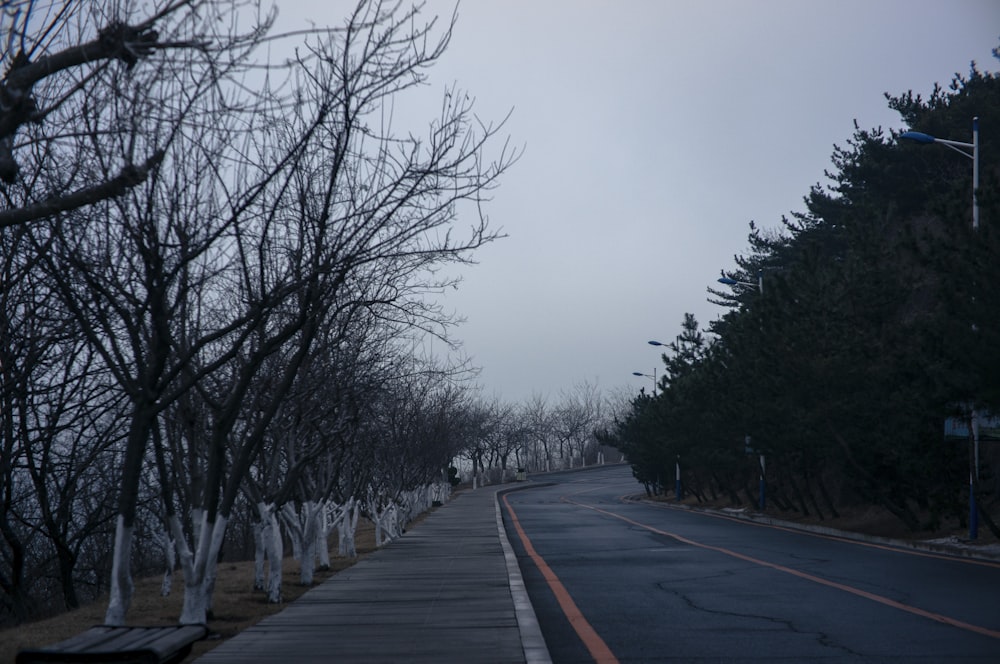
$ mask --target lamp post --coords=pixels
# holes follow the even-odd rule
[[[766,472],[765,455],[760,452],[758,462],[759,460],[759,510],[764,511],[766,507]]]
[[[675,472],[675,498],[678,503],[682,500],[682,491],[681,470],[679,460],[679,453],[676,457]]]
[[[766,472],[765,455],[760,452],[758,456],[759,484],[759,509],[764,512],[766,505]],[[726,277],[719,278],[717,282],[731,286],[740,285],[748,287],[756,288],[761,295],[763,292],[763,274],[762,270],[758,270],[758,279],[756,283],[752,282],[741,281]],[[751,436],[745,435],[745,450],[748,455],[754,452],[750,444]]]
[[[677,455],[677,462],[675,465],[675,497],[678,502],[681,500],[681,480],[679,460],[679,455]],[[657,347],[668,347],[668,344],[655,340],[649,340],[647,343],[652,346]],[[656,396],[655,377],[655,367],[654,370],[654,397]],[[645,375],[636,373],[636,375]]]
[[[652,375],[636,371],[632,372],[632,375],[641,377],[645,377],[650,378],[653,382],[653,397],[656,397],[657,395],[656,391],[657,387],[656,368],[654,367]]]
[[[971,143],[942,139],[922,132],[908,131],[900,134],[899,138],[909,140],[923,144],[941,144],[972,160],[973,166],[972,201],[973,207],[972,225],[974,231],[979,228],[979,208],[977,198],[977,193],[979,186],[979,126],[978,117],[973,117],[973,139]]]
[[[979,118],[973,117],[972,143],[942,139],[922,132],[908,131],[900,134],[899,138],[923,144],[941,144],[973,161],[972,186],[972,228],[975,233],[979,227],[979,208],[977,196],[979,185]],[[974,494],[976,481],[979,474],[979,441],[978,420],[975,407],[971,410],[970,427],[972,438],[972,448],[970,456],[969,487],[969,540],[978,539],[978,511]]]

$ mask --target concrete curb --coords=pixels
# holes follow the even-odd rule
[[[500,541],[504,554],[508,575],[511,594],[513,599],[516,617],[521,636],[524,653],[527,664],[551,664],[552,661],[533,608],[526,590],[517,560],[505,530],[500,503],[500,496],[510,492],[542,486],[538,484],[533,484],[497,490],[494,495],[495,515]]]

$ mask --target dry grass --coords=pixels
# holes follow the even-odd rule
[[[264,592],[253,591],[254,566],[252,561],[220,563],[214,598],[214,616],[208,625],[212,633],[209,639],[195,643],[192,652],[183,662],[189,662],[266,617],[278,612],[309,589],[299,584],[299,568],[293,559],[286,558],[283,565],[283,604],[268,604]],[[77,610],[44,620],[24,624],[0,631],[0,662],[13,662],[18,651],[25,648],[41,647],[69,638],[103,622],[107,602],[99,600]],[[175,625],[181,612],[183,593],[183,578],[175,573],[172,594],[167,597],[160,597],[161,576],[137,579],[132,604],[128,613],[128,625]],[[360,522],[355,540],[359,558],[352,560],[336,557],[336,541],[331,547],[331,570],[316,571],[314,585],[321,583],[340,571],[349,567],[375,549],[373,525]],[[419,522],[419,517],[409,528]]]

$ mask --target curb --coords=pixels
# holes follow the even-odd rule
[[[533,484],[497,490],[494,494],[495,515],[500,541],[504,554],[508,575],[509,584],[526,662],[528,664],[553,664],[532,605],[528,596],[515,554],[507,536],[503,521],[500,500],[500,495],[516,491],[544,485]]]

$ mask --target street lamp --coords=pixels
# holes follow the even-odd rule
[[[657,382],[656,373],[656,368],[654,367],[652,375],[636,371],[632,372],[632,375],[641,377],[645,377],[650,378],[653,382],[653,397],[656,397]]]
[[[758,279],[756,283],[753,282],[741,281],[727,277],[722,277],[717,280],[720,283],[731,286],[740,285],[755,288],[757,288],[760,293],[763,293],[763,274],[762,270],[758,270]]]
[[[977,196],[979,185],[979,126],[978,117],[973,117],[972,143],[942,139],[922,132],[908,131],[900,134],[899,138],[913,141],[922,144],[941,144],[972,160],[973,164],[972,185],[972,226],[974,233],[979,228],[979,208]],[[969,483],[969,539],[978,539],[978,512],[974,493],[976,480],[979,474],[979,443],[978,420],[976,410],[972,408],[970,426],[972,432],[973,448],[970,460]]]
[[[678,453],[675,468],[675,498],[679,503],[682,499],[682,493],[681,472],[679,460],[679,455]],[[655,347],[668,347],[668,344],[655,340],[650,340],[646,343]],[[654,397],[655,395],[655,384],[654,386]],[[640,374],[636,373],[636,375],[643,375],[645,374]],[[655,374],[655,367],[654,369],[654,376]]]
[[[766,506],[766,473],[765,456],[761,452],[758,459],[759,467],[759,508],[762,512]],[[732,286],[739,285],[756,288],[760,294],[763,294],[763,274],[762,270],[758,270],[758,280],[756,283],[752,282],[739,281],[735,279],[724,277],[719,278],[718,282],[723,284]],[[753,453],[750,443],[750,435],[745,435],[745,445],[747,454]]]
[[[973,211],[972,226],[975,231],[979,226],[979,208],[977,198],[977,193],[979,186],[979,128],[978,117],[973,117],[973,139],[972,143],[941,139],[922,132],[908,131],[900,134],[899,138],[909,140],[923,144],[930,144],[934,143],[943,145],[972,160],[973,164],[973,189],[972,193]]]

